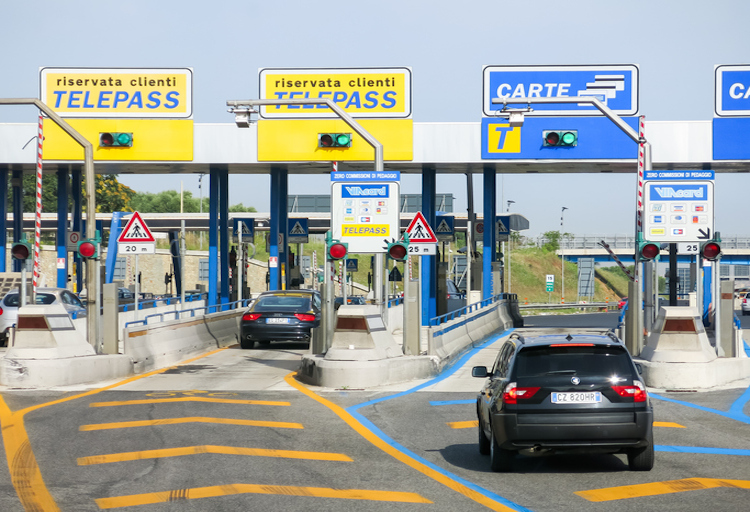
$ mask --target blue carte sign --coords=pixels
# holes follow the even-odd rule
[[[620,116],[635,116],[638,112],[638,99],[639,67],[632,65],[533,66],[485,66],[483,70],[483,115],[494,116],[503,106],[491,103],[494,98],[507,98],[513,108],[526,107],[526,104],[512,104],[512,98],[595,97]],[[554,115],[581,116],[603,115],[597,108],[589,104],[574,104],[531,104],[532,112],[523,114],[527,116]]]
[[[550,159],[558,160],[573,159],[636,159],[638,155],[638,145],[610,120],[604,117],[542,117],[526,118],[523,125],[512,127],[506,118],[482,118],[481,139],[481,159],[533,159],[537,160]],[[543,134],[544,130],[555,130],[562,131],[573,130],[577,131],[577,145],[568,147],[550,147],[544,145]],[[627,117],[621,119],[638,132],[638,117]]]
[[[721,117],[730,116],[750,116],[750,65],[720,65],[715,67],[715,111],[716,115]]]

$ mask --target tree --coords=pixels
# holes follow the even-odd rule
[[[130,200],[137,193],[119,182],[116,175],[96,175],[96,203],[98,212],[133,211],[129,207]],[[42,212],[47,213],[57,212],[57,180],[56,175],[43,175],[42,192]],[[22,177],[22,187],[23,191],[22,208],[24,212],[34,212],[36,207],[35,201],[36,179],[36,174],[27,174]],[[12,204],[12,187],[8,189],[8,204]],[[72,209],[73,204],[72,197],[68,197],[68,210]],[[83,193],[85,193],[85,178],[82,182]],[[86,211],[86,203],[84,199],[83,204],[83,211]]]
[[[554,252],[559,250],[561,237],[563,237],[559,231],[549,231],[542,234],[547,241],[542,247],[543,250],[549,252]]]

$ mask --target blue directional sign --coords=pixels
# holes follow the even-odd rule
[[[715,112],[717,116],[750,116],[750,66],[746,65],[721,65],[715,67]]]
[[[713,160],[750,160],[750,144],[747,143],[750,138],[750,117],[745,118],[735,117],[715,117],[713,120],[712,132],[713,148]]]
[[[308,222],[308,218],[289,218],[288,223],[287,238],[289,243],[307,243],[309,238]]]
[[[483,70],[483,115],[492,117],[503,105],[492,105],[493,98],[502,98],[565,97],[595,97],[619,115],[630,116],[636,115],[638,111],[638,90],[639,70],[636,65],[582,65],[578,66],[486,66]],[[583,116],[602,115],[600,111],[590,104],[531,104],[533,111],[524,115],[554,115]],[[526,107],[526,104],[513,104],[509,101],[512,108]]]
[[[522,126],[512,127],[506,118],[482,118],[481,149],[481,159],[533,159],[537,160],[550,159],[558,160],[571,159],[636,159],[639,146],[609,119],[600,117],[545,117],[527,118]],[[544,132],[552,130],[561,132],[576,131],[577,143],[572,146],[548,146],[544,144]],[[637,132],[638,128],[638,117],[621,118]]]
[[[439,242],[450,242],[454,240],[455,236],[454,217],[447,215],[438,215],[436,221],[437,225],[434,231],[436,237]]]
[[[233,228],[232,233],[233,239],[238,240],[240,231],[240,228],[242,233],[243,242],[254,242],[254,218],[232,218],[233,224]]]
[[[354,258],[350,258],[352,259],[346,259],[346,271],[347,273],[352,272],[357,272],[358,270],[358,259]]]

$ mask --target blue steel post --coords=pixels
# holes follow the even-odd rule
[[[69,182],[67,169],[62,168],[58,168],[57,175],[57,255],[58,261],[64,261],[64,266],[57,265],[57,287],[62,288],[66,288],[68,275],[67,248],[67,230],[69,186]]]
[[[282,243],[279,248],[279,256],[280,270],[283,266],[284,271],[282,277],[284,281],[284,289],[289,289],[290,274],[288,259],[289,250],[288,241],[288,171],[285,169],[280,171],[279,188],[279,222],[280,230],[283,236],[281,237]]]
[[[487,166],[483,170],[483,179],[484,183],[483,202],[484,231],[483,236],[483,263],[482,296],[483,300],[492,297],[495,292],[493,288],[492,263],[496,260],[495,242],[496,234],[495,228],[496,208],[496,176],[494,168]]]
[[[277,168],[271,168],[270,222],[269,247],[269,290],[276,290],[280,289],[279,245],[278,242],[279,234],[282,228],[280,224],[280,192],[281,170]],[[270,262],[275,257],[276,266],[271,265]]]
[[[210,169],[210,175],[209,216],[209,267],[208,300],[209,312],[216,312],[210,308],[217,304],[218,294],[217,282],[218,272],[218,228],[219,194],[218,171],[214,169]]]
[[[22,171],[18,170],[14,170],[12,180],[13,206],[13,241],[15,242],[20,241],[23,231],[23,209],[22,198],[23,194],[22,183]],[[13,272],[21,272],[22,260],[18,260],[14,259],[13,264]]]
[[[113,212],[110,227],[110,232],[108,242],[108,247],[105,268],[105,283],[112,283],[118,255],[118,239],[122,230],[121,221],[123,217],[128,212]]]
[[[71,190],[73,201],[73,223],[72,230],[78,232],[83,232],[82,227],[82,173],[80,169],[73,169],[72,174]],[[75,291],[79,292],[82,290],[83,276],[83,266],[77,252],[73,252],[73,259],[76,271],[75,280]]]
[[[7,223],[7,198],[8,172],[7,168],[0,171],[0,192],[0,272],[6,272]]]
[[[436,278],[437,272],[436,257],[431,255],[422,255],[420,265],[420,274],[422,282],[421,286],[422,290],[422,325],[425,326],[429,325],[429,320],[437,315],[437,285]],[[422,175],[422,212],[427,222],[433,230],[435,229],[436,213],[436,172],[435,168],[423,168]]]
[[[228,199],[228,170],[222,169],[217,172],[219,179],[219,204],[220,210],[219,214],[220,248],[220,263],[221,291],[220,304],[228,304],[230,299],[229,290],[230,283],[229,274],[229,236]],[[226,305],[224,309],[229,309]]]

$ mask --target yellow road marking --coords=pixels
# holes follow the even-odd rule
[[[89,407],[107,407],[133,405],[153,404],[158,403],[193,402],[203,402],[248,405],[290,406],[291,402],[273,401],[249,400],[229,399],[198,397],[179,397],[177,398],[145,399],[139,400],[100,402],[91,403]]]
[[[82,457],[78,459],[78,465],[82,466],[98,464],[173,457],[202,454],[213,454],[236,455],[283,458],[330,461],[344,461],[349,462],[353,460],[344,454],[333,453],[298,451],[235,447],[207,445],[128,452]]]
[[[189,423],[206,423],[230,425],[296,429],[304,429],[303,425],[299,423],[249,420],[225,418],[197,417],[183,417],[181,418],[168,418],[162,419],[120,422],[96,424],[83,425],[79,427],[79,431],[92,431],[112,429],[170,425]]]
[[[447,422],[447,424],[450,428],[455,429],[464,429],[478,427],[478,420],[471,421]]]
[[[469,488],[447,476],[414,459],[395,448],[366,428],[343,408],[318,395],[298,382],[294,378],[295,373],[290,373],[284,378],[287,383],[309,397],[327,407],[358,433],[372,444],[401,462],[455,491],[495,511],[508,512],[514,510]]]
[[[25,510],[33,511],[58,511],[59,509],[44,483],[24,425],[24,416],[29,413],[48,406],[60,404],[95,394],[127,384],[131,382],[165,372],[180,365],[174,365],[169,367],[156,370],[140,375],[129,378],[111,385],[29,407],[12,413],[3,399],[0,395],[0,428],[1,432],[12,483],[19,499]],[[181,366],[227,349],[223,348],[180,362]]]
[[[574,493],[589,501],[599,502],[658,495],[715,488],[731,488],[750,489],[750,480],[733,480],[702,478],[685,479],[607,488],[587,491],[581,491]]]
[[[686,427],[680,424],[672,422],[654,422],[653,425],[655,427],[659,427],[678,428],[686,428]]]
[[[226,485],[195,488],[97,499],[96,502],[100,509],[107,509],[186,500],[243,494],[259,494],[293,496],[327,498],[414,503],[433,503],[418,494],[406,492],[380,491],[353,489],[337,489],[314,487],[280,486],[245,484],[231,484]]]

